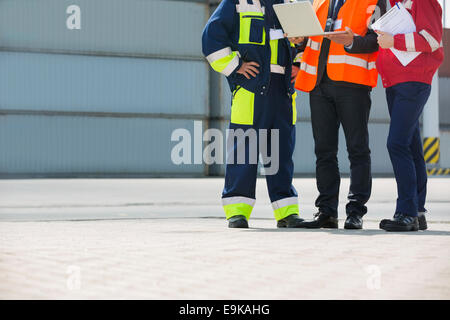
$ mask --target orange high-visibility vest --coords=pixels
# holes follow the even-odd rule
[[[335,81],[342,81],[374,87],[376,87],[378,78],[378,73],[376,69],[376,63],[378,52],[369,54],[351,54],[346,52],[343,45],[331,41],[327,66],[327,71],[329,78]],[[345,27],[351,28],[354,34],[362,36],[366,35],[369,26],[371,22],[371,17],[375,10],[378,0],[347,0],[341,8],[336,21],[342,20],[341,28],[334,31],[345,31]],[[317,80],[318,65],[321,46],[323,40],[322,36],[309,37],[309,39],[301,61],[301,67],[296,79],[295,88],[305,92],[310,92],[315,88]],[[313,6],[319,20],[323,28],[325,28],[330,2],[329,0],[314,0]]]

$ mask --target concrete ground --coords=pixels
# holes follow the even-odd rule
[[[429,231],[413,233],[387,233],[378,229],[378,220],[393,215],[396,193],[394,179],[375,179],[364,231],[330,230],[277,230],[273,219],[264,180],[258,180],[257,202],[249,230],[231,230],[226,228],[219,197],[223,183],[223,179],[136,179],[4,180],[0,180],[0,299],[132,298],[145,299],[439,299],[450,299],[450,179],[435,179],[429,181],[428,211]],[[296,179],[294,183],[300,194],[301,216],[310,219],[315,211],[313,204],[316,194],[315,179]],[[341,203],[345,205],[345,195],[349,181],[343,178]],[[341,205],[340,218],[346,217]]]

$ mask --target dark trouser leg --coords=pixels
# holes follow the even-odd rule
[[[337,158],[339,123],[335,105],[333,98],[329,91],[329,85],[321,84],[310,93],[310,100],[311,116],[313,135],[315,143],[316,165],[316,181],[319,194],[315,204],[321,212],[331,216],[337,217],[337,212],[340,182],[340,176]]]
[[[345,134],[348,156],[350,163],[350,188],[348,196],[349,201],[346,207],[346,211],[347,215],[354,214],[361,216],[367,213],[367,208],[365,205],[370,198],[372,185],[371,164],[369,142],[368,123],[371,105],[370,91],[366,89],[343,87],[336,88],[336,96],[337,112]]]
[[[420,133],[420,126],[419,122],[417,122],[411,146],[411,150],[416,171],[417,183],[418,212],[425,212],[425,206],[427,190],[427,172],[424,157],[422,139]]]
[[[275,82],[272,79],[270,94],[268,98],[271,110],[275,111],[272,115],[272,130],[277,130],[279,135],[278,144],[278,149],[271,145],[272,169],[266,169],[266,178],[269,194],[274,212],[275,219],[278,221],[285,218],[290,215],[299,213],[297,192],[292,184],[294,169],[294,164],[292,158],[295,146],[295,126],[293,123],[293,107],[292,98],[288,97],[282,81]],[[278,170],[274,171],[274,163],[278,157]]]
[[[424,173],[417,173],[414,158],[419,156],[417,154],[418,151],[416,146],[414,155],[413,150],[415,137],[417,140],[417,123],[422,112],[431,90],[431,86],[423,83],[412,82],[401,83],[386,90],[391,117],[391,121],[387,145],[397,183],[398,196],[396,212],[412,216],[417,216],[419,204],[418,201],[418,176]]]

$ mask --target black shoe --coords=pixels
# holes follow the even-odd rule
[[[338,219],[329,215],[319,211],[319,212],[314,215],[314,220],[312,221],[305,221],[301,223],[300,222],[300,227],[303,228],[313,229],[324,228],[328,228],[337,229],[338,227]]]
[[[228,220],[229,224],[228,227],[231,228],[249,228],[249,226],[246,218],[242,215],[236,215],[238,216],[234,216],[229,219]]]
[[[383,220],[380,224],[380,228],[387,231],[401,232],[402,231],[417,231],[419,230],[419,226],[418,217],[413,217],[398,213],[399,214],[395,214],[393,219],[391,220]]]
[[[363,227],[363,223],[362,216],[354,214],[349,214],[351,215],[348,215],[346,220],[345,223],[344,228],[350,230],[355,230],[362,229]]]
[[[419,212],[418,214],[419,230],[427,230],[427,221],[425,215],[426,211],[424,212]]]
[[[426,212],[419,212],[418,214],[419,230],[427,230],[427,221],[425,215]],[[384,225],[388,222],[392,220],[388,219],[383,219],[380,223],[380,229],[384,229]],[[394,219],[400,214],[396,213],[394,216]]]
[[[379,225],[380,229],[383,229],[385,224],[390,221],[392,220],[390,219],[384,219],[382,220],[381,220]],[[399,213],[395,213],[393,217],[394,220],[398,217]]]
[[[298,214],[293,214],[291,215],[278,221],[277,223],[277,227],[280,228],[301,228],[301,223],[304,222],[304,219],[300,218]]]

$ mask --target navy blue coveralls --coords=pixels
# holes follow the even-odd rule
[[[295,91],[291,82],[292,65],[296,51],[287,39],[270,35],[278,33],[270,29],[282,31],[273,9],[272,4],[285,2],[281,0],[223,0],[209,20],[203,32],[203,53],[214,70],[226,76],[233,94],[230,125],[227,134],[227,158],[225,184],[222,196],[222,202],[227,219],[237,215],[243,215],[248,219],[255,203],[255,192],[258,166],[254,156],[260,154],[267,154],[271,162],[264,165],[269,194],[274,211],[275,218],[279,220],[299,212],[297,192],[292,185],[293,169],[293,162],[292,158],[295,144],[295,124],[297,116],[295,106]],[[260,65],[257,77],[248,79],[243,75],[237,73],[243,62],[255,61]],[[267,153],[260,149],[260,142],[267,143]],[[239,161],[239,154],[245,154],[245,161]]]

